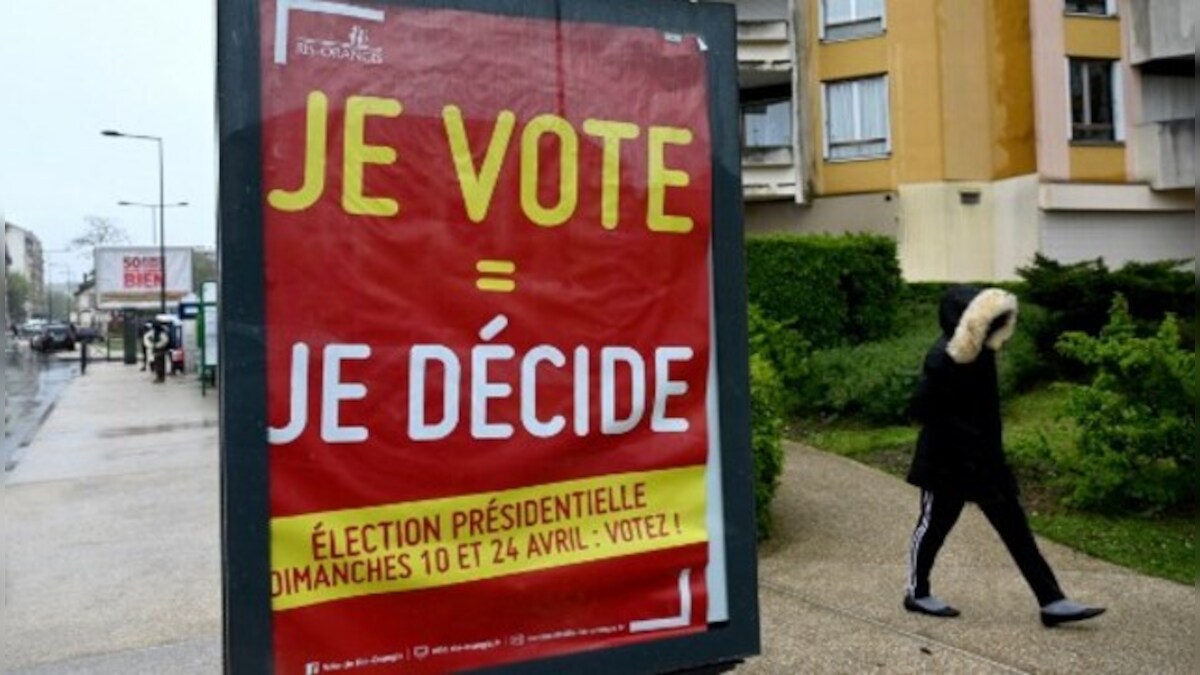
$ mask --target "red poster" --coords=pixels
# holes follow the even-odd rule
[[[276,672],[445,672],[657,639],[706,630],[707,498],[711,349],[711,150],[703,40],[647,28],[385,5],[286,2],[260,1],[262,90],[273,626]]]

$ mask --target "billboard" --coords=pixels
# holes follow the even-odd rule
[[[149,309],[159,307],[164,271],[162,253],[158,247],[97,247],[94,251],[94,258],[98,308],[103,309],[117,309],[126,308]],[[169,303],[177,302],[193,290],[192,249],[187,247],[165,247],[166,298]]]
[[[444,672],[504,665],[562,668],[579,658],[651,670],[733,660],[757,650],[749,456],[732,9],[670,2],[651,8],[632,2],[527,3],[487,2],[318,3],[260,0],[252,13],[222,5],[222,30],[259,39],[222,42],[222,353],[227,586],[227,653],[234,670],[306,673],[334,670]]]

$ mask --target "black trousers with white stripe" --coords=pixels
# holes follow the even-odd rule
[[[1042,606],[1064,598],[1053,572],[1038,549],[1024,512],[1017,500],[1013,497],[998,501],[979,503],[980,508],[999,535]],[[951,495],[936,494],[922,489],[921,498],[921,512],[910,546],[908,593],[917,599],[930,595],[929,577],[937,555],[947,536],[957,521],[965,505],[964,501]]]

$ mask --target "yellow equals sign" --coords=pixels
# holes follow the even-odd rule
[[[505,260],[481,260],[476,263],[476,271],[484,275],[513,275],[516,271],[516,266],[514,262]],[[476,282],[476,286],[480,291],[510,293],[516,289],[516,282],[510,279],[482,276]]]

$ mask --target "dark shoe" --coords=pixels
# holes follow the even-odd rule
[[[1107,608],[1101,607],[1091,607],[1078,604],[1068,600],[1062,600],[1043,607],[1040,614],[1043,625],[1047,627],[1054,627],[1064,623],[1083,621],[1104,614]]]
[[[930,596],[918,600],[907,594],[904,599],[903,605],[906,610],[911,612],[918,613],[944,618],[951,618],[959,616],[960,612],[956,609]]]

